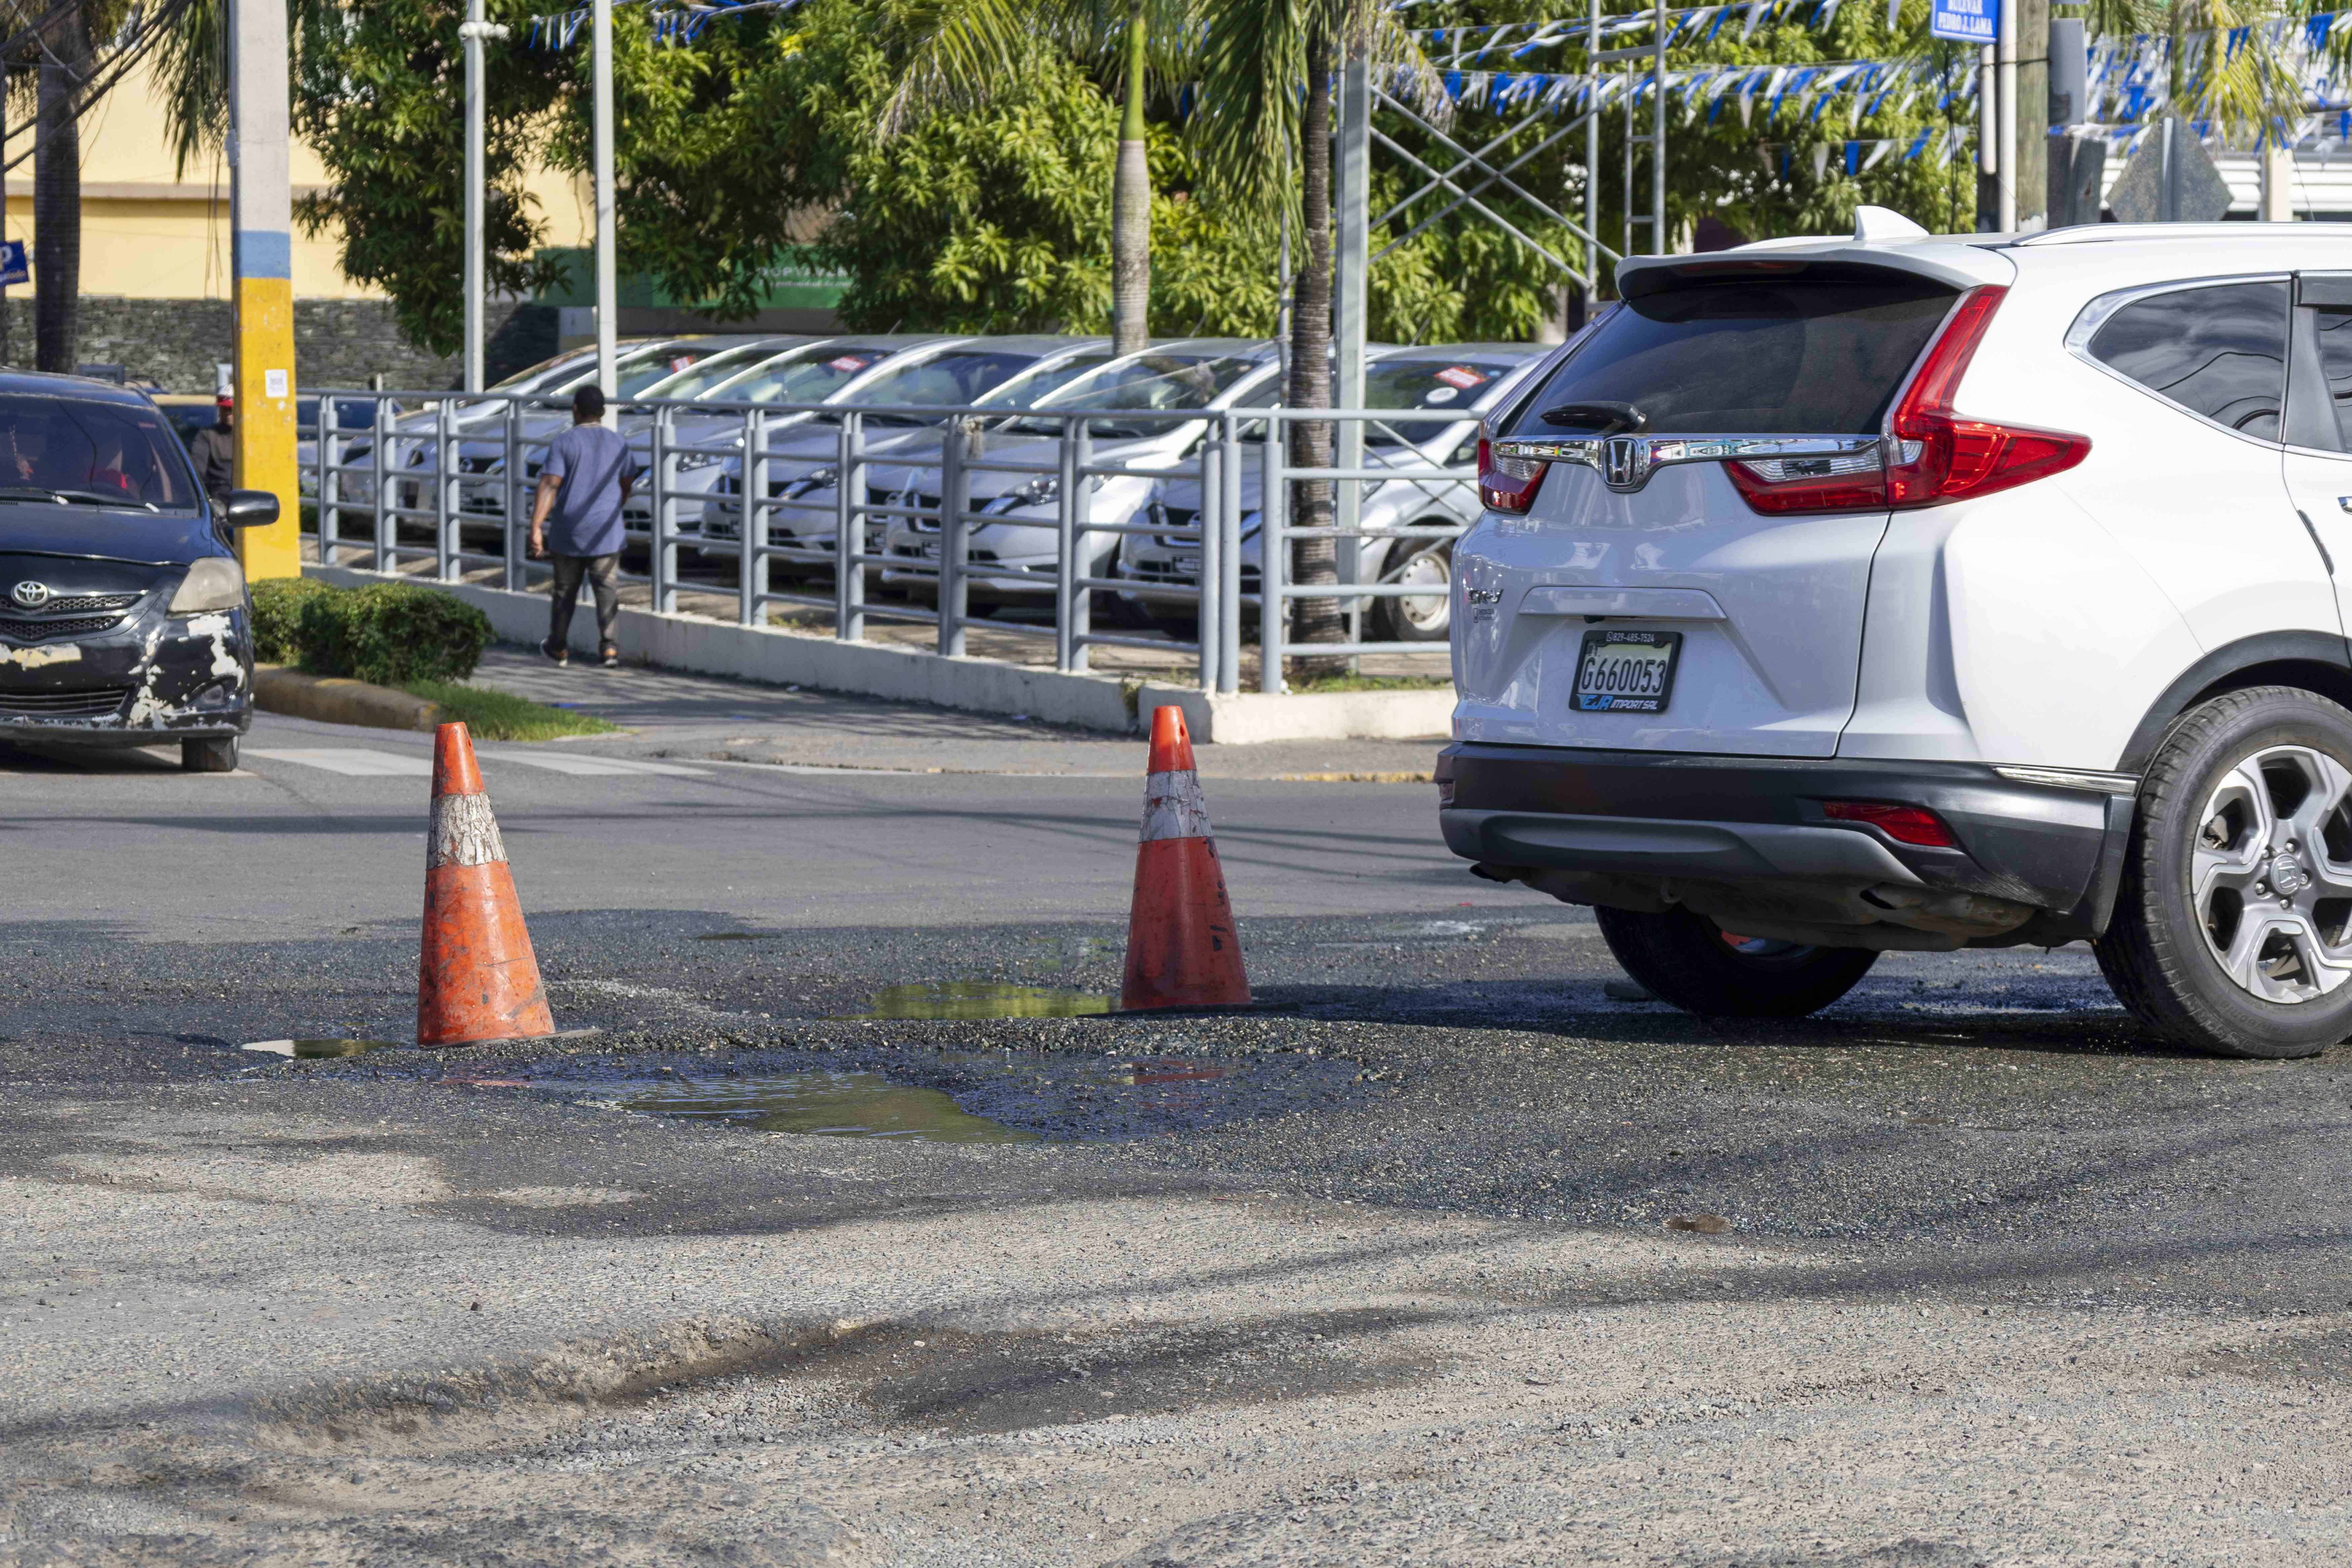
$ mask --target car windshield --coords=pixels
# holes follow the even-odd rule
[[[1113,352],[1107,347],[1073,355],[1033,369],[973,400],[978,406],[1013,409],[1028,408],[1112,360]]]
[[[593,353],[583,355],[577,350],[559,353],[493,384],[488,390],[510,392],[531,390],[534,383],[578,369],[581,364],[593,366],[594,357]]]
[[[1507,376],[1518,362],[1483,358],[1434,356],[1423,358],[1389,357],[1374,363],[1366,371],[1365,406],[1373,409],[1440,411],[1454,406],[1466,416],[1499,378]],[[1391,447],[1405,444],[1423,444],[1437,439],[1448,426],[1435,421],[1414,420],[1391,426],[1377,423],[1367,425],[1365,442],[1368,447]]]
[[[1034,353],[971,349],[953,351],[882,371],[856,395],[856,407],[968,405],[1036,363],[1039,356]],[[883,414],[872,416],[867,423],[917,426],[938,422],[929,416]]]
[[[616,355],[614,401],[633,398],[652,384],[687,370],[711,356],[713,351],[673,344],[648,346]],[[548,397],[567,396],[583,386],[594,384],[596,368],[593,355],[569,381],[540,390]]]
[[[364,398],[337,398],[332,401],[332,416],[337,430],[344,432],[371,430],[374,417],[374,400]],[[297,410],[298,432],[304,437],[314,437],[319,431],[320,399],[316,397],[298,398]],[[215,421],[208,418],[203,422],[208,425]]]
[[[1956,290],[1933,279],[1876,268],[1810,267],[1791,276],[1671,281],[1610,311],[1529,399],[1515,434],[1559,436],[1607,422],[1612,405],[1632,405],[1653,434],[1871,434],[1878,431],[1887,406],[1950,307]]]
[[[775,357],[712,391],[712,401],[744,401],[765,404],[821,402],[858,375],[889,357],[894,351],[887,348],[844,349],[818,346]]]
[[[1265,361],[1254,356],[1149,353],[1106,365],[1091,374],[1076,379],[1037,406],[1043,410],[1148,410],[1185,411],[1204,409],[1242,378],[1264,368]],[[1087,421],[1089,433],[1097,437],[1136,438],[1174,428],[1175,421],[1103,418]],[[1031,418],[1014,426],[1025,434],[1055,435],[1060,428],[1058,422]]]
[[[680,371],[668,374],[645,387],[641,395],[646,397],[681,400],[697,398],[746,370],[775,356],[780,351],[776,344],[740,347],[709,354]]]
[[[196,490],[183,446],[157,411],[144,406],[68,398],[0,395],[0,500],[24,500],[26,491],[46,492],[49,497],[188,511],[194,509]]]

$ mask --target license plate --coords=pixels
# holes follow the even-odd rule
[[[1599,628],[1585,632],[1573,692],[1574,706],[1578,710],[1660,712],[1667,707],[1682,641],[1682,633]]]

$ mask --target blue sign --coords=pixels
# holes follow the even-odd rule
[[[0,241],[0,287],[14,284],[22,284],[29,281],[29,268],[26,244],[21,240]]]
[[[1997,40],[2001,0],[1931,0],[1930,33],[1936,37],[1977,45],[1993,45]]]

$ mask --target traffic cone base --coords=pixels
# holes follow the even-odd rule
[[[555,1032],[507,858],[464,724],[444,724],[436,733],[435,785],[421,953],[416,1038],[420,1047],[449,1047],[549,1036]]]
[[[1156,710],[1120,1006],[1128,1010],[1247,1005],[1251,1000],[1242,952],[1181,710],[1171,706]]]

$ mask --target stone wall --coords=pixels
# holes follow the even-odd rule
[[[122,364],[130,380],[156,382],[168,392],[206,394],[215,388],[215,365],[232,356],[232,312],[226,300],[85,297],[81,302],[78,363]],[[400,334],[389,302],[365,300],[298,300],[295,303],[297,387],[365,387],[380,373],[387,387],[426,390],[454,386],[462,375],[460,360],[420,352]],[[492,382],[558,352],[558,312],[551,307],[499,301],[489,308],[486,368]],[[28,290],[12,290],[6,304],[0,363],[27,367],[33,359],[33,308]]]

